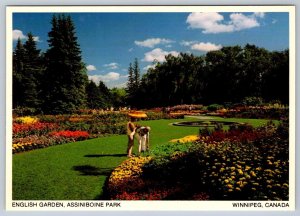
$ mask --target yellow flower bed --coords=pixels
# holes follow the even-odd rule
[[[16,153],[22,151],[26,148],[33,148],[38,145],[31,142],[26,142],[24,143],[18,143],[12,144],[12,149],[13,153]]]
[[[168,142],[179,143],[184,143],[193,142],[199,140],[199,136],[197,135],[189,135],[182,138],[178,139],[173,139]]]
[[[36,117],[24,116],[26,117],[17,117],[15,120],[22,123],[26,124],[30,124],[38,122],[38,118]]]
[[[142,166],[147,163],[151,160],[151,157],[149,156],[147,157],[133,157],[126,160],[113,171],[109,179],[109,184],[112,185],[117,185],[123,181],[127,179],[131,179],[136,178],[140,176],[142,172]]]

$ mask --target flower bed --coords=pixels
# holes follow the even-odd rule
[[[56,145],[64,143],[73,142],[80,140],[88,139],[90,136],[88,132],[79,130],[60,130],[66,127],[65,123],[59,124],[59,122],[63,122],[68,118],[65,116],[45,116],[41,118],[33,117],[25,116],[27,117],[20,117],[14,118],[13,129],[13,137],[12,152],[17,153],[25,151],[48,147],[49,146]],[[45,122],[46,118],[50,122]],[[86,119],[86,116],[81,117]]]
[[[31,135],[24,138],[19,138],[13,139],[12,152],[14,153],[18,153],[22,152],[36,149],[49,147],[50,146],[57,145],[65,143],[72,141],[71,139],[67,139],[62,137],[55,137],[47,135],[38,136],[36,135]]]
[[[228,132],[224,131],[216,131],[209,134],[200,134],[200,138],[196,141],[183,144],[179,142],[158,146],[150,153],[152,159],[129,159],[114,171],[109,180],[108,191],[111,199],[167,199],[192,200],[196,199],[207,200],[288,200],[289,196],[288,192],[289,190],[288,129],[287,125],[282,124],[277,127],[274,125],[270,124],[263,127],[255,129],[250,127],[231,128]],[[141,163],[133,163],[136,161],[143,160]]]
[[[181,143],[185,143],[192,142],[199,140],[199,136],[197,135],[188,135],[190,136],[185,136],[185,137],[178,139],[173,139],[169,142]]]
[[[163,182],[153,182],[143,178],[143,166],[150,162],[153,158],[149,156],[147,157],[136,157],[128,159],[119,166],[114,170],[109,178],[107,186],[107,190],[110,199],[115,200],[152,200],[175,199],[178,197],[178,193],[183,194],[186,188],[178,186],[168,186]],[[208,198],[208,195],[205,193],[193,193],[193,199],[204,200]]]
[[[48,133],[58,128],[58,125],[54,123],[47,123],[36,122],[32,123],[13,123],[13,138],[17,138],[24,137],[31,135],[43,135]]]
[[[61,137],[76,140],[74,141],[83,140],[89,138],[89,133],[85,131],[71,131],[67,130],[65,131],[60,131],[56,132],[56,131],[50,133],[50,136],[59,137]]]
[[[288,117],[289,110],[288,107],[280,106],[244,106],[242,107],[237,107],[233,109],[227,110],[225,111],[227,112],[218,112],[221,116],[229,118],[247,118],[266,119],[277,119],[277,120],[289,118]]]
[[[91,138],[95,138],[113,134],[126,134],[126,124],[128,120],[127,111],[100,111],[98,112],[93,112],[85,114],[61,115],[47,115],[18,117],[14,117],[13,122],[13,153],[47,147],[53,145],[76,141]],[[149,116],[148,119],[177,118],[183,118],[183,116],[173,116],[161,113],[149,112]]]
[[[18,117],[14,119],[16,123],[20,123],[27,124],[34,123],[38,122],[38,118],[37,117],[25,116],[23,117]]]
[[[46,135],[42,135],[38,136],[36,135],[32,135],[22,138],[17,138],[13,139],[12,152],[14,153],[18,153],[22,152],[36,149],[50,147],[48,146],[58,145],[71,142],[87,139],[89,138],[89,134],[87,132],[83,131],[61,131],[57,132],[53,132]]]
[[[144,182],[140,177],[142,173],[142,167],[143,165],[151,160],[151,157],[134,157],[126,160],[119,166],[113,171],[109,178],[108,183],[107,189],[109,194],[110,194],[111,199],[119,199],[123,196],[125,196],[133,190],[137,190],[139,188],[144,187],[145,183]],[[122,191],[121,194],[117,192]]]

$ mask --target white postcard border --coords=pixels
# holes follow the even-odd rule
[[[291,211],[295,210],[295,154],[295,144],[296,140],[295,131],[295,109],[296,105],[295,98],[295,77],[296,61],[295,57],[296,53],[295,36],[295,6],[288,6],[279,5],[277,6],[8,6],[6,9],[6,100],[6,209],[16,211],[30,211],[34,210],[41,211],[89,210],[97,211],[101,210],[126,211],[138,211],[136,210],[157,211],[224,211],[275,211]],[[41,12],[48,13],[89,12],[149,12],[197,12],[289,12],[289,29],[290,75],[290,114],[289,118],[290,124],[290,137],[289,154],[290,158],[289,191],[290,200],[288,202],[260,201],[55,201],[43,201],[45,200],[37,201],[32,200],[20,201],[12,201],[12,149],[11,145],[12,141],[12,109],[12,53],[13,49],[12,44],[12,14],[16,12]],[[104,203],[105,207],[67,207],[69,202],[88,203]],[[27,204],[31,202],[39,205],[35,207],[13,207],[14,202]],[[232,203],[252,203],[252,207],[234,208]],[[63,203],[63,207],[49,207],[43,203],[53,203]],[[288,207],[266,207],[271,203],[279,205],[278,203],[288,204]],[[120,208],[116,207],[109,207],[109,203],[120,202]],[[254,207],[255,203],[263,207]]]

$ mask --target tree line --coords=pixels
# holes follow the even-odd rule
[[[182,53],[177,57],[170,55],[166,56],[165,61],[161,63],[156,63],[155,67],[149,69],[147,73],[143,75],[139,82],[139,86],[134,96],[134,100],[137,107],[163,107],[181,104],[210,104],[214,103],[223,104],[234,104],[239,103],[245,98],[260,98],[266,102],[270,102],[274,101],[288,104],[289,100],[289,51],[271,51],[248,44],[243,47],[239,46],[232,46],[224,47],[217,51],[212,51],[200,56],[196,56],[192,54]]]
[[[158,62],[142,76],[137,58],[129,64],[128,73],[128,80],[126,88],[116,88],[110,89],[101,81],[97,83],[88,80],[86,68],[82,60],[80,47],[75,32],[75,27],[70,16],[60,15],[53,15],[51,22],[52,27],[48,34],[48,41],[49,47],[45,53],[38,49],[32,33],[28,33],[26,42],[24,44],[18,39],[13,55],[13,109],[31,108],[38,113],[54,114],[71,113],[83,108],[98,109],[104,109],[112,107],[128,106],[134,108],[142,108],[163,107],[182,104],[238,103],[246,97],[258,97],[267,101],[278,100],[285,104],[289,103],[289,51],[271,51],[248,44],[244,47],[238,46],[223,47],[221,50],[209,52],[201,56],[181,52],[177,57],[170,55],[166,56],[164,62]]]

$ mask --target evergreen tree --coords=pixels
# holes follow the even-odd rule
[[[139,100],[140,90],[140,81],[141,83],[140,75],[140,71],[139,67],[138,60],[136,57],[133,64],[133,67],[131,62],[128,69],[128,74],[129,74],[128,78],[127,87],[126,92],[127,90],[127,100],[129,104],[135,107],[140,103],[136,102]]]
[[[132,63],[129,64],[128,73],[128,79],[127,86],[126,90],[128,95],[132,95],[134,91],[134,71],[132,65]]]
[[[80,48],[75,35],[75,28],[70,16],[60,15],[56,16],[54,15],[51,22],[52,28],[48,34],[49,36],[48,44],[49,42],[49,48],[46,53],[47,68],[45,74],[44,93],[45,101],[44,108],[47,113],[71,113],[86,106],[86,94],[85,89],[87,82],[87,77],[86,70],[82,61]]]
[[[140,85],[140,71],[139,67],[138,60],[136,57],[134,63],[133,67],[133,71],[134,89],[135,89],[134,92],[137,92]]]
[[[128,73],[128,80],[126,90],[126,95],[127,93],[126,99],[128,103],[128,104],[132,105],[134,96],[134,90],[135,86],[134,77],[134,71],[132,65],[132,63],[129,64]]]
[[[90,81],[87,86],[86,88],[87,98],[87,104],[90,109],[98,109],[103,107],[103,101],[100,94],[99,89],[94,81]]]
[[[34,110],[39,109],[40,103],[40,82],[41,78],[40,76],[43,68],[42,66],[41,59],[40,50],[37,49],[36,42],[33,37],[32,33],[28,33],[27,40],[23,46],[22,42],[19,38],[13,55],[13,108],[21,107],[34,108]]]
[[[32,33],[28,33],[28,38],[24,45],[25,53],[24,60],[24,64],[23,77],[22,82],[24,87],[23,91],[25,96],[23,106],[37,109],[41,105],[40,98],[39,93],[40,95],[40,82],[39,84],[42,68],[40,56],[40,50],[38,50],[36,46],[36,42],[33,37]]]
[[[23,78],[24,63],[25,51],[25,50],[21,41],[20,38],[19,38],[17,42],[16,47],[13,54],[13,108],[15,108],[23,106],[24,102],[25,95],[24,94],[24,87],[22,82]]]
[[[87,98],[87,104],[90,109],[106,109],[111,107],[112,106],[111,101],[111,95],[110,91],[104,83],[103,81],[100,81],[98,85],[95,82],[91,81],[90,81],[87,86],[86,88]]]
[[[99,94],[101,95],[102,99],[103,103],[102,101],[103,106],[100,108],[108,108],[112,106],[111,99],[111,94],[108,88],[103,81],[100,81],[98,87]]]
[[[115,107],[125,107],[126,105],[126,90],[123,88],[116,88],[116,87],[112,89],[111,88],[110,92],[112,100],[112,105]]]

